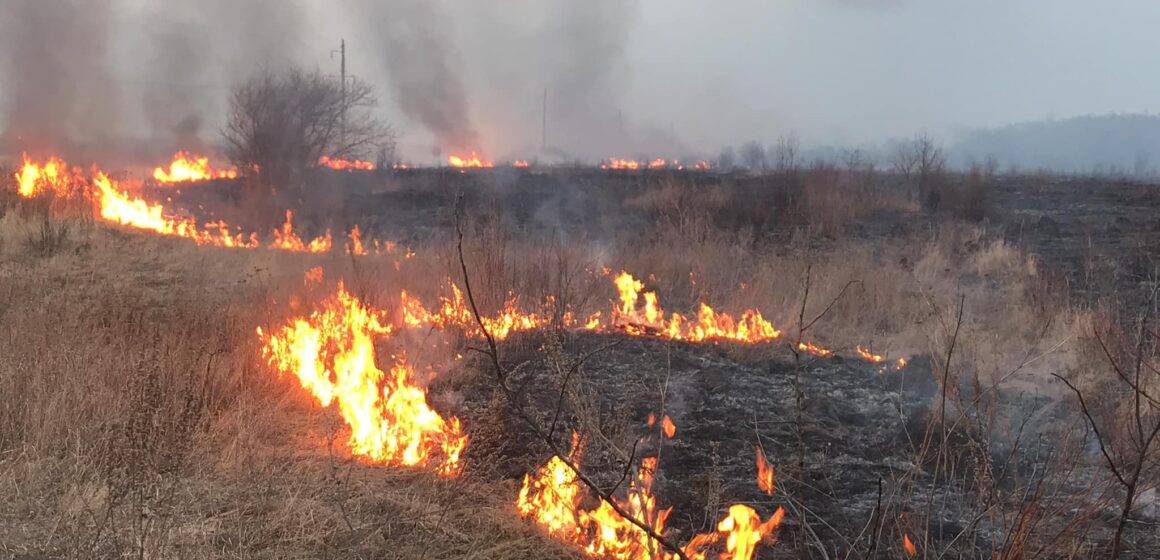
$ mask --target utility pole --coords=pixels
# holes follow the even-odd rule
[[[547,101],[548,91],[546,87],[543,94],[542,113],[542,147],[541,149],[542,153],[546,153],[547,141],[547,120],[546,116],[547,110]]]
[[[340,48],[337,52],[340,56],[341,107],[340,108],[340,143],[342,150],[346,148],[345,140],[346,124],[347,102],[347,84],[345,39],[340,37]],[[336,51],[331,51],[332,60]]]

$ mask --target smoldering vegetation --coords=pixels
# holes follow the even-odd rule
[[[328,193],[304,191],[297,207],[305,232],[361,224],[369,234],[397,240],[415,256],[317,256],[211,249],[61,218],[31,203],[9,203],[2,223],[8,348],[0,358],[5,395],[2,472],[14,498],[4,502],[5,552],[66,557],[95,553],[157,557],[345,554],[458,557],[483,548],[507,558],[571,555],[510,511],[517,483],[549,454],[511,413],[483,357],[453,358],[462,342],[454,334],[421,333],[390,343],[419,363],[440,364],[428,390],[436,408],[461,417],[470,437],[463,476],[455,480],[366,464],[341,450],[342,426],[259,360],[253,330],[280,313],[274,302],[318,297],[301,274],[317,265],[369,301],[394,302],[400,288],[433,302],[457,277],[455,211],[463,212],[466,262],[482,312],[491,314],[515,293],[526,304],[551,298],[585,314],[615,299],[600,268],[610,266],[640,274],[668,310],[686,311],[704,300],[723,310],[759,307],[784,331],[782,342],[756,346],[708,345],[544,329],[500,342],[504,362],[527,393],[529,410],[590,438],[585,469],[611,487],[651,412],[671,416],[678,433],[661,453],[656,492],[662,506],[674,508],[667,533],[677,541],[713,526],[725,504],[740,502],[790,511],[775,543],[757,557],[905,556],[904,536],[926,554],[974,557],[1129,555],[1150,548],[1156,514],[1150,493],[1153,411],[1140,384],[1131,365],[1155,366],[1151,321],[1139,322],[1148,295],[1149,219],[1160,202],[1146,186],[994,174],[898,173],[818,163],[761,173],[621,172],[583,169],[318,173]],[[172,193],[176,205],[228,213],[236,183]],[[752,454],[758,444],[778,467],[777,492],[771,497],[754,489]],[[865,362],[851,351],[859,346],[910,362],[902,369]],[[1136,225],[1137,240],[1128,242],[1099,217],[1111,211]],[[820,358],[792,350],[799,339],[834,349],[838,357]],[[1078,188],[1104,192],[1084,211],[1068,202]],[[981,219],[960,202],[971,188],[985,192]],[[560,367],[591,353],[581,369],[565,378]]]

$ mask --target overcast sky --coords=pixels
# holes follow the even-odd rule
[[[91,44],[61,42],[51,29],[29,31],[23,21],[8,21],[9,53],[31,41],[46,43],[27,52],[60,52],[60,71],[78,75],[28,82],[39,66],[9,61],[0,89],[23,83],[34,101],[44,97],[36,87],[60,97],[61,82],[74,83],[73,97],[90,97],[106,66],[119,81],[102,92],[121,106],[107,127],[133,131],[165,126],[196,112],[207,135],[220,128],[230,85],[259,68],[288,62],[337,74],[330,52],[344,36],[348,42],[351,72],[379,86],[385,115],[395,123],[409,156],[431,157],[448,136],[474,131],[479,146],[497,158],[527,154],[539,147],[541,95],[549,89],[549,142],[569,155],[714,154],[724,145],[756,140],[768,143],[793,132],[807,145],[875,143],[924,131],[943,136],[962,128],[1095,113],[1160,111],[1160,4],[1155,0],[607,0],[202,0],[0,0],[0,10],[20,14],[57,11],[57,21],[68,22],[78,7],[107,5],[107,60],[76,60],[95,52]],[[460,112],[470,126],[438,131],[438,122],[458,121]],[[64,8],[16,9],[30,2],[51,2]],[[83,32],[101,33],[90,13]]]

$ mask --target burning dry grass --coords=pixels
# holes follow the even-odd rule
[[[0,491],[13,497],[1,509],[0,552],[65,557],[135,553],[146,557],[311,557],[325,554],[418,557],[540,558],[569,555],[516,518],[514,482],[496,483],[483,465],[454,481],[421,472],[371,467],[348,456],[342,424],[297,387],[271,374],[253,329],[303,314],[317,294],[302,284],[303,273],[320,266],[328,283],[342,277],[351,293],[370,305],[397,309],[402,289],[430,305],[446,292],[446,280],[459,278],[453,246],[436,238],[405,260],[322,255],[197,247],[181,239],[150,238],[25,209],[8,212],[1,223],[0,293],[4,298],[0,367]],[[737,209],[737,194],[724,189],[693,197],[672,184],[644,194],[630,204],[653,214],[656,223],[641,236],[609,242],[516,240],[492,217],[479,215],[469,229],[467,255],[482,313],[491,316],[511,305],[526,309],[554,301],[541,324],[545,330],[567,326],[564,309],[581,318],[621,303],[605,267],[627,270],[672,311],[695,315],[699,302],[736,315],[755,308],[780,332],[780,342],[743,351],[788,360],[794,342],[810,343],[850,359],[867,354],[885,359],[945,356],[954,340],[952,406],[967,411],[981,388],[996,384],[1042,387],[1047,372],[1081,367],[1092,318],[1051,296],[1032,257],[971,227],[951,225],[895,240],[825,240],[805,235],[772,245],[748,228],[721,228],[722,215]],[[410,333],[408,360],[469,379],[473,369],[455,365],[458,339],[429,331]],[[430,397],[435,407],[453,407],[466,380],[443,381]],[[966,323],[958,335],[951,334],[961,293]],[[601,420],[577,418],[578,427],[597,426]],[[584,395],[568,395],[582,409]],[[923,534],[912,520],[910,535]]]

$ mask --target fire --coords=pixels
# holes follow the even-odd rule
[[[217,170],[211,168],[208,157],[191,154],[180,150],[174,156],[167,170],[161,167],[154,168],[153,177],[159,183],[168,184],[184,182],[196,182],[217,179],[233,179],[237,177],[238,173],[236,168]]]
[[[625,560],[673,560],[677,556],[666,551],[644,531],[620,515],[605,498],[600,498],[596,509],[585,509],[582,504],[587,496],[577,474],[564,459],[554,456],[534,473],[526,474],[516,500],[516,510],[522,517],[533,520],[552,537],[577,546],[586,557]],[[706,560],[712,551],[724,545],[724,551],[713,558],[751,560],[760,544],[773,542],[775,533],[784,518],[784,510],[780,508],[765,522],[752,507],[740,503],[729,506],[727,515],[718,522],[715,531],[694,536],[682,550],[692,560]],[[659,509],[652,488],[658,466],[657,457],[645,457],[624,498],[614,498],[616,505],[647,525],[655,534],[663,536],[671,509]],[[573,434],[571,464],[580,464],[582,451],[578,434]]]
[[[530,167],[530,163],[526,160],[515,160],[512,164],[513,167],[518,168],[525,169]]]
[[[712,169],[712,164],[705,160],[700,160],[694,164],[693,169],[701,171],[707,171]]]
[[[322,156],[319,160],[319,165],[335,170],[344,171],[351,171],[355,170],[364,171],[373,171],[376,167],[374,163],[355,159],[332,158],[328,156]]]
[[[333,245],[333,240],[329,229],[323,236],[312,239],[308,244],[294,232],[292,223],[293,212],[287,209],[285,223],[278,229],[274,231],[274,241],[270,244],[272,248],[294,252],[303,252],[320,253],[329,252]]]
[[[900,370],[905,368],[909,362],[905,357],[901,357],[896,360],[895,367],[896,370]]]
[[[449,165],[456,168],[491,168],[495,165],[490,161],[483,159],[473,150],[469,155],[461,155],[453,154],[448,157]]]
[[[675,312],[666,317],[655,292],[646,292],[642,283],[627,272],[622,272],[614,278],[619,294],[620,304],[612,310],[612,319],[614,324],[630,334],[654,334],[663,338],[696,342],[711,340],[726,340],[751,343],[762,342],[776,339],[782,334],[756,310],[750,309],[743,312],[738,320],[728,314],[719,313],[705,303],[701,303],[697,316],[691,319]]]
[[[18,194],[24,198],[31,198],[44,194],[50,194],[57,197],[68,198],[83,192],[85,183],[84,179],[79,169],[72,168],[62,159],[55,157],[50,157],[42,163],[36,163],[24,154],[21,168],[15,175]]]
[[[600,165],[601,169],[626,170],[635,170],[640,169],[641,166],[639,162],[630,159],[610,158],[607,162]]]
[[[442,475],[453,476],[461,469],[460,456],[468,441],[457,418],[446,419],[428,405],[425,390],[415,383],[413,369],[400,357],[385,373],[376,363],[375,338],[393,333],[393,329],[382,312],[367,307],[340,284],[336,292],[306,316],[294,318],[285,325],[268,333],[259,328],[257,333],[263,345],[262,352],[269,364],[282,375],[293,375],[323,408],[334,404],[350,431],[347,444],[353,454],[382,464],[408,466],[432,466]]]
[[[758,487],[768,495],[773,495],[775,490],[775,470],[767,461],[762,449],[759,446],[756,450],[756,458],[757,480]]]
[[[668,167],[668,162],[662,158],[658,158],[653,160],[648,163],[648,169],[660,169]]]
[[[707,558],[706,549],[724,539],[725,543],[725,553],[716,557],[721,559],[750,560],[756,555],[757,546],[766,541],[770,541],[784,518],[784,509],[778,508],[770,518],[763,522],[757,512],[751,507],[741,504],[730,505],[727,515],[717,525],[717,532],[698,535],[683,550],[690,558],[699,560]]]
[[[95,201],[99,217],[107,221],[124,226],[170,236],[182,237],[193,240],[200,245],[212,245],[224,247],[239,247],[252,248],[260,245],[255,235],[231,234],[227,225],[223,222],[213,222],[199,228],[197,221],[193,218],[172,216],[165,213],[164,208],[158,204],[151,204],[140,198],[135,198],[120,190],[115,182],[102,172],[98,172],[92,181],[97,191]]]
[[[875,364],[884,362],[886,358],[880,355],[874,354],[869,350],[859,345],[855,349],[858,356],[865,360]]]
[[[658,544],[644,531],[620,515],[607,500],[601,499],[595,509],[584,509],[581,505],[585,494],[575,472],[557,455],[533,474],[526,474],[515,504],[520,516],[533,520],[555,538],[578,546],[586,556],[593,558],[610,558],[632,560],[648,560],[665,557]],[[657,464],[656,457],[648,457],[643,460],[623,499],[617,499],[617,505],[637,519],[645,521],[654,532],[662,535],[671,509],[658,509],[652,490]],[[579,461],[582,455],[578,436],[573,435],[572,464]]]
[[[812,343],[807,343],[799,342],[797,347],[799,351],[809,353],[823,358],[833,356],[833,351]]]
[[[457,285],[449,281],[451,295],[439,297],[439,306],[433,311],[429,310],[417,299],[404,290],[401,294],[401,305],[403,309],[403,322],[406,326],[429,328],[458,328],[470,336],[482,336],[478,324],[462,291]],[[531,313],[520,311],[516,298],[509,298],[499,312],[493,316],[481,316],[483,326],[492,337],[498,340],[504,340],[513,333],[539,329],[550,322],[550,313]]]
[[[915,546],[907,534],[903,534],[903,547],[908,557],[912,557],[916,555],[917,551]]]

